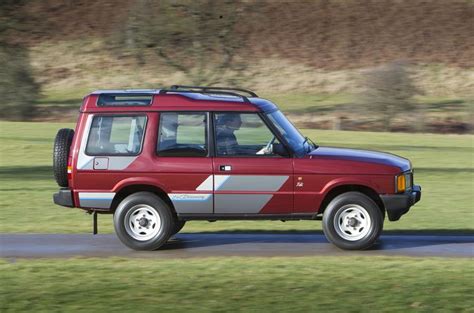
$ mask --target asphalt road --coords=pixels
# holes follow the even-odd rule
[[[368,251],[342,251],[330,244],[322,234],[268,233],[182,233],[171,239],[161,250],[148,252],[142,251],[134,251],[124,246],[114,234],[101,234],[97,235],[85,234],[0,234],[0,258],[56,258],[80,256],[89,257],[107,257],[111,256],[126,257],[177,258],[224,256],[266,256],[271,257],[286,256],[357,255],[411,256],[468,257],[474,257],[474,235],[382,235],[377,245]]]

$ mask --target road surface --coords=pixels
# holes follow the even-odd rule
[[[0,258],[57,258],[81,256],[88,257],[107,257],[111,256],[124,257],[177,258],[228,256],[244,256],[285,257],[289,256],[356,255],[410,256],[423,257],[428,256],[451,257],[474,257],[474,235],[449,235],[445,234],[433,235],[382,235],[377,245],[368,251],[343,251],[328,243],[323,234],[275,233],[184,233],[179,234],[168,242],[160,251],[134,251],[124,246],[114,234],[101,234],[97,235],[85,234],[0,234]]]

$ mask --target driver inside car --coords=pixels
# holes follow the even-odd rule
[[[221,114],[217,120],[217,131],[216,135],[217,147],[218,153],[222,155],[233,155],[237,154],[238,147],[239,145],[236,137],[234,133],[235,131],[240,129],[242,122],[240,114],[232,113]]]

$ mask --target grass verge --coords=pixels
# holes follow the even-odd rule
[[[12,263],[0,260],[1,296],[0,312],[159,312],[167,310],[174,312],[320,312],[328,311],[341,312],[472,312],[474,287],[472,282],[474,271],[470,260],[462,259],[359,257],[323,257],[317,258],[220,258],[175,260],[119,259],[20,260]]]

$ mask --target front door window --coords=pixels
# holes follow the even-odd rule
[[[277,156],[272,149],[273,146],[280,144],[278,140],[263,121],[258,114],[252,113],[220,113],[215,114],[216,144],[216,148],[217,156]]]

